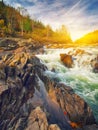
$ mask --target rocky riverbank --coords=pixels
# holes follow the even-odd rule
[[[25,39],[23,45],[16,40],[15,47],[13,47],[13,49],[11,44],[9,44],[10,50],[9,48],[5,49],[7,45],[6,45],[2,47],[1,45],[0,62],[0,130],[33,130],[31,129],[38,130],[73,130],[71,129],[80,130],[97,130],[98,128],[95,121],[92,111],[86,102],[82,99],[76,94],[74,92],[72,88],[62,83],[57,82],[47,76],[45,72],[46,71],[48,70],[46,66],[42,63],[43,62],[34,55],[37,53],[43,53],[43,46],[38,45],[38,44],[34,46],[32,41],[28,41],[33,44],[28,45],[27,41],[25,41]],[[0,40],[0,46],[2,42],[2,40],[1,42]],[[10,42],[9,40],[8,43]],[[24,43],[26,44],[25,46]],[[3,41],[5,43],[4,40]]]

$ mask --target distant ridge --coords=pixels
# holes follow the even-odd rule
[[[74,42],[76,43],[85,44],[83,43],[90,44],[94,44],[98,43],[98,30],[96,30],[94,31],[89,33],[85,35],[79,39],[78,39]]]

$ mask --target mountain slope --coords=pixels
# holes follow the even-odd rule
[[[97,45],[98,43],[98,30],[93,31],[95,32],[91,32],[85,35],[79,39],[74,42],[76,43],[85,44],[89,45],[90,43],[90,45],[95,44]]]

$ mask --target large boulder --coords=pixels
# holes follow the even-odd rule
[[[71,68],[73,64],[73,60],[71,55],[65,54],[60,54],[60,58],[63,63],[66,67]]]

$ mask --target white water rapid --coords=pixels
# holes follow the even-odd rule
[[[44,54],[40,55],[36,55],[45,63],[49,70],[46,73],[50,78],[55,80],[59,82],[62,82],[72,87],[77,94],[84,98],[91,107],[95,116],[97,123],[98,121],[98,73],[95,73],[93,70],[93,66],[95,62],[98,62],[98,47],[95,48],[91,47],[87,47],[83,48],[77,48],[59,49],[46,49]],[[65,67],[63,63],[60,60],[60,54],[62,53],[66,53],[72,55],[74,63],[74,64],[73,68],[69,68]],[[55,71],[50,71],[50,70],[55,69]],[[92,61],[94,62],[91,62]]]

